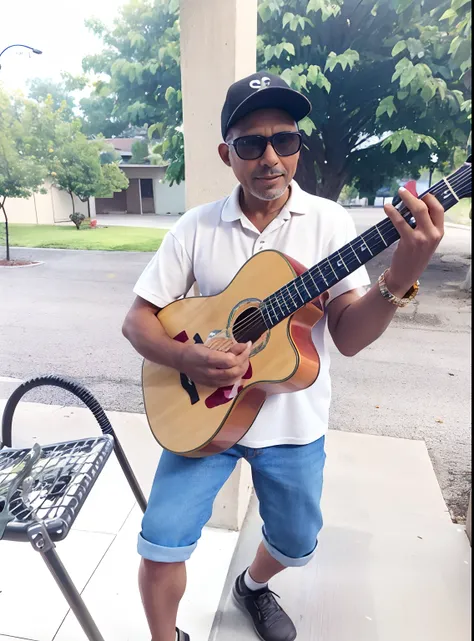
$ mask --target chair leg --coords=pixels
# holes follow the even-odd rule
[[[122,470],[126,478],[138,504],[144,514],[146,510],[147,506],[147,501],[143,494],[135,475],[120,443],[114,433],[114,450]]]
[[[51,540],[43,524],[38,524],[29,529],[29,538],[35,550],[39,552],[62,592],[87,637],[88,641],[105,641],[91,616],[81,596],[55,550],[55,545]]]

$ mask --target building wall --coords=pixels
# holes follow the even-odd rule
[[[142,212],[145,214],[153,214],[155,213],[154,200],[153,198],[142,198]]]
[[[69,221],[69,216],[72,212],[72,205],[70,196],[66,192],[59,190],[55,186],[45,185],[46,194],[37,193],[26,199],[7,199],[5,203],[5,208],[10,223],[35,224],[54,224],[60,222]],[[88,216],[88,208],[87,203],[83,203],[75,195],[74,199],[75,211]],[[94,199],[91,199],[91,217],[95,216],[95,208]]]
[[[96,201],[96,208],[97,214],[112,213],[114,214],[119,213],[126,213],[127,207],[127,201],[126,190],[119,192],[115,192],[112,198],[98,198]]]
[[[155,178],[153,186],[155,206],[155,212],[162,215],[169,214],[180,214],[185,212],[185,185],[184,181],[178,185],[174,184],[171,186],[167,183],[161,182]]]
[[[135,166],[129,167],[123,164],[119,167],[126,175],[129,179],[138,178],[144,178],[161,179],[165,176],[166,168],[152,165],[146,166]]]
[[[127,213],[136,214],[141,214],[140,203],[139,182],[138,178],[131,178],[130,180],[128,189],[126,191],[126,209]]]
[[[142,198],[142,214],[180,214],[185,212],[185,187],[184,182],[179,185],[170,186],[164,179],[167,168],[155,166],[129,167],[125,165],[120,166],[129,179],[129,186],[127,190],[115,194],[113,198],[97,198],[97,213],[101,214],[112,213],[121,213],[140,214],[139,189],[138,183],[140,179],[153,179],[153,198]]]

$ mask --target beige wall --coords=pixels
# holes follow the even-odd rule
[[[138,178],[130,178],[129,186],[126,192],[126,201],[127,213],[137,214],[141,214],[139,188],[139,182]]]
[[[10,223],[35,224],[53,224],[58,222],[69,221],[69,216],[72,212],[72,205],[70,195],[52,186],[46,186],[47,192],[46,194],[37,193],[26,199],[6,199],[5,206]],[[87,203],[83,203],[76,197],[74,197],[75,211],[88,216],[88,210]],[[91,199],[91,216],[95,215],[94,199]]]
[[[467,510],[466,523],[466,529],[467,535],[472,546],[472,510],[471,506],[472,500],[472,490],[469,497],[468,512]]]
[[[185,188],[184,184],[170,186],[165,180],[166,168],[157,166],[141,167],[129,167],[122,165],[121,168],[130,180],[131,184],[135,183],[132,187],[132,193],[129,198],[128,213],[140,213],[138,199],[138,188],[136,185],[136,180],[140,178],[151,178],[153,181],[153,189],[154,197],[153,202],[147,202],[147,199],[143,199],[143,213],[169,214],[177,214],[185,212]]]
[[[236,80],[253,73],[256,68],[257,0],[181,0],[180,11],[181,45],[181,71],[183,98],[183,111],[185,139],[186,185],[186,208],[218,199],[228,194],[237,182],[231,170],[226,167],[218,156],[217,147],[222,140],[220,130],[220,115],[228,87]]]
[[[185,209],[185,183],[183,182],[178,185],[174,183],[171,187],[168,183],[161,182],[155,178],[153,185],[154,192],[155,210],[156,214],[177,214],[184,213]]]
[[[120,165],[120,168],[125,174],[129,179],[136,178],[146,178],[159,179],[163,179],[167,168],[156,166],[151,166],[127,167],[127,165]]]

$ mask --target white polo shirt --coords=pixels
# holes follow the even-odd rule
[[[224,290],[245,262],[262,249],[276,249],[295,259],[309,268],[357,236],[354,223],[346,210],[335,202],[308,194],[292,181],[290,199],[276,218],[260,233],[243,213],[239,203],[240,184],[236,186],[230,196],[218,201],[197,207],[185,213],[165,237],[160,247],[138,280],[134,289],[134,293],[159,307],[163,307],[186,294],[196,282],[202,296],[214,295]],[[320,357],[320,374],[313,385],[301,391],[275,395],[268,398],[252,426],[239,444],[254,448],[259,448],[282,444],[308,444],[326,433],[328,426],[331,386],[329,366],[327,319],[325,314],[312,330],[312,337]],[[328,302],[347,291],[368,285],[370,281],[365,267],[361,267],[330,289]]]

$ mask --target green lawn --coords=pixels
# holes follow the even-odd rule
[[[154,228],[121,227],[117,226],[93,228],[84,227],[78,231],[74,225],[38,225],[12,224],[9,226],[10,232],[10,245],[15,246],[38,248],[81,249],[86,250],[129,251],[156,251],[160,244],[167,230]]]

